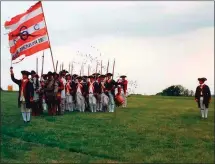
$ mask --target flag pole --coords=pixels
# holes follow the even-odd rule
[[[44,62],[44,50],[43,53],[42,60],[42,64],[41,77],[43,74]]]
[[[11,68],[12,66],[12,58],[13,58],[11,54]]]
[[[41,3],[41,8],[44,15],[44,19],[45,25],[47,29],[47,34],[50,46],[50,50],[52,61],[54,71],[55,73],[55,68],[53,55],[51,47],[51,44],[48,32],[48,28],[46,23],[45,14],[43,8],[42,1],[40,1]]]

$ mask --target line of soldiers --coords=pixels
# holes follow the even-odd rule
[[[35,71],[27,72],[29,71],[21,71],[22,75],[22,79],[20,80],[15,79],[12,66],[10,70],[11,74],[11,78],[13,82],[19,85],[19,90],[18,105],[21,109],[22,114],[24,122],[30,122],[31,114],[32,112],[32,116],[38,116],[42,114],[44,110],[48,110],[48,115],[63,115],[67,111],[71,112],[76,110],[82,112],[88,111],[91,112],[114,112],[116,106],[127,107],[127,86],[128,82],[125,78],[127,76],[121,76],[119,80],[115,81],[112,77],[113,76],[110,72],[105,75],[100,75],[99,73],[95,73],[89,76],[79,76],[76,74],[71,75],[65,70],[59,72],[59,74],[55,72],[49,72],[39,77]],[[28,78],[30,74],[32,78]]]

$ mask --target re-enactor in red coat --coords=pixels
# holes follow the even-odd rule
[[[198,106],[200,109],[201,114],[202,118],[207,118],[208,114],[209,102],[210,104],[211,99],[211,95],[210,88],[205,84],[203,83],[208,79],[204,78],[198,78],[199,84],[201,85],[197,86],[195,94],[195,99],[198,105]]]
[[[33,85],[30,81],[28,77],[30,74],[30,72],[26,71],[21,71],[22,75],[22,79],[21,80],[17,80],[14,76],[13,69],[11,66],[10,70],[11,76],[12,81],[18,85],[19,87],[18,105],[19,108],[21,108],[22,118],[23,116],[24,123],[30,122],[31,114],[32,103],[34,94],[34,90]]]

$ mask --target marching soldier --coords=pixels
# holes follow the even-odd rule
[[[54,93],[56,94],[55,97],[55,111],[57,115],[63,115],[62,111],[61,110],[61,93],[64,88],[63,83],[60,79],[59,77],[59,73],[58,75],[55,71],[53,74],[55,82],[56,87]]]
[[[78,79],[76,80],[78,80],[76,84],[76,104],[77,108],[80,112],[84,112],[85,110],[85,99],[84,97],[85,93],[83,84],[81,83],[82,79],[82,77],[80,76],[76,78]]]
[[[100,80],[99,76],[101,75],[99,73],[95,73],[91,76],[94,76],[96,87],[97,85],[96,92],[95,96],[97,101],[96,100],[97,104],[96,102],[96,107],[97,111],[100,111],[101,107],[100,108],[101,103],[100,105],[101,99],[101,94],[98,93],[98,89]]]
[[[98,92],[100,96],[99,107],[99,111],[105,111],[103,112],[107,111],[108,108],[109,98],[105,93],[105,77],[107,76],[103,75],[100,75],[99,78],[100,79],[98,88],[99,90]]]
[[[197,86],[195,94],[195,99],[198,104],[198,106],[200,109],[201,114],[202,118],[207,118],[208,114],[208,112],[209,104],[211,100],[211,95],[210,88],[205,84],[203,83],[208,79],[204,78],[198,78],[199,84],[201,85]]]
[[[65,104],[66,106],[66,100],[65,89],[66,81],[65,77],[66,73],[69,73],[65,70],[64,70],[60,72],[60,80],[62,81],[64,88],[61,92],[61,114],[64,114],[64,112],[66,108]]]
[[[32,105],[32,116],[39,116],[41,114],[40,107],[39,95],[41,87],[38,77],[38,76],[35,71],[32,70],[31,73],[31,77],[30,81],[33,85],[34,89],[34,95]]]
[[[22,79],[20,80],[15,79],[13,71],[13,70],[12,66],[10,69],[11,77],[12,81],[18,85],[19,87],[18,105],[19,108],[21,108],[22,118],[23,116],[24,123],[29,123],[30,121],[31,111],[33,98],[34,96],[34,90],[33,85],[30,81],[28,77],[30,74],[30,72],[26,71],[21,71],[22,77]]]
[[[125,78],[128,76],[123,75],[119,77],[123,80],[121,80],[122,92],[121,92],[123,99],[124,97],[124,102],[122,106],[122,107],[126,108],[127,106],[127,88],[128,82]]]
[[[46,97],[46,101],[48,106],[48,114],[51,115],[55,115],[56,113],[56,105],[55,100],[58,88],[58,86],[57,86],[52,72],[48,72],[47,77],[48,75],[48,78],[45,84],[44,89]]]
[[[89,105],[91,112],[96,112],[97,108],[97,104],[95,94],[96,96],[96,89],[98,88],[98,84],[96,83],[94,79],[96,77],[92,76],[89,76],[90,80],[87,85],[87,90]]]
[[[88,85],[87,87],[88,83],[88,76],[82,76],[82,80],[81,84],[83,85],[83,89],[85,92],[86,93],[87,93]],[[84,94],[85,104],[85,109],[86,111],[90,111],[89,106],[89,101],[87,101],[88,99],[87,95],[88,96],[87,94]]]
[[[40,99],[41,113],[42,115],[44,109],[46,112],[47,108],[47,107],[45,95],[44,88],[47,78],[47,76],[43,74],[41,77],[40,81],[41,87],[40,94],[39,98],[40,96],[39,100]]]
[[[74,111],[77,110],[76,105],[76,83],[78,82],[76,78],[79,76],[77,74],[73,74],[72,77],[72,82],[74,86],[74,92],[72,93],[73,101],[73,109]]]
[[[73,99],[73,93],[75,88],[75,84],[73,80],[72,82],[71,76],[69,73],[67,76],[66,74],[66,78],[67,82],[65,87],[66,95],[66,110],[71,111],[73,111],[73,102],[74,104]]]
[[[105,85],[106,91],[108,95],[109,99],[109,107],[108,105],[109,112],[114,112],[115,108],[115,100],[114,102],[115,94],[116,82],[112,79],[111,78],[113,75],[110,73],[108,73],[106,74],[107,78]]]

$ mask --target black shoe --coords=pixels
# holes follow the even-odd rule
[[[27,123],[30,123],[30,121],[27,121]]]

